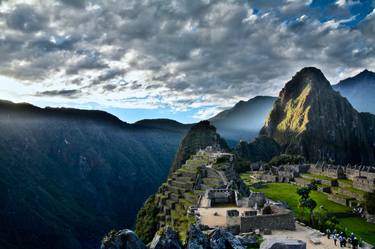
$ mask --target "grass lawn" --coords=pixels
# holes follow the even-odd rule
[[[370,244],[375,245],[375,225],[366,222],[362,219],[359,217],[349,217],[345,218],[340,218],[338,219],[340,223],[343,227],[347,227],[348,231],[352,231]]]
[[[297,215],[301,213],[300,209],[298,208],[299,198],[298,194],[296,193],[298,186],[286,183],[268,183],[265,188],[251,190],[259,192],[264,192],[267,197],[276,201],[281,201],[288,204],[288,205]],[[344,218],[337,218],[342,226],[347,228],[350,232],[352,231],[358,235],[359,237],[372,244],[375,245],[375,224],[368,223],[363,219],[359,217],[348,217]],[[344,214],[352,211],[349,207],[338,204],[327,199],[326,195],[320,192],[312,191],[310,195],[318,204],[315,213],[320,212],[319,207],[322,206],[330,213],[337,214]],[[246,173],[241,175],[241,178],[247,178]]]
[[[296,192],[298,187],[295,185],[283,183],[269,183],[265,188],[259,189],[252,189],[253,191],[264,192],[268,198],[275,200],[281,201],[287,203],[290,208],[295,212],[299,212],[298,204],[299,202],[299,197]],[[312,191],[310,196],[318,203],[318,207],[323,206],[330,213],[346,213],[351,211],[350,207],[343,206],[327,199],[327,198],[323,193],[316,191]]]

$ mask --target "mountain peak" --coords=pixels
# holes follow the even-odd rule
[[[329,82],[318,68],[312,67],[305,67],[294,75],[292,79],[288,82],[280,93],[280,97],[284,99],[289,99],[294,98],[301,95],[302,92],[306,90],[307,87],[309,87],[309,91],[315,91],[320,92],[323,90],[328,90],[332,88]]]
[[[332,89],[328,81],[318,68],[304,68],[299,72],[286,84],[274,106],[264,126],[261,131],[261,135],[265,135],[272,138],[283,147],[286,153],[295,154],[302,154],[308,161],[313,162],[320,160],[332,159],[339,163],[374,163],[374,151],[372,145],[374,140],[371,134],[366,134],[368,125],[363,123],[359,114],[346,99]],[[353,153],[360,150],[357,148],[361,148],[359,153]]]
[[[228,146],[225,141],[221,138],[219,134],[216,133],[216,126],[211,125],[209,121],[205,120],[198,123],[191,127],[189,131],[183,139],[176,154],[176,156],[171,168],[170,173],[172,173],[176,170],[181,167],[181,166],[191,155],[195,154],[198,150],[206,148],[208,146],[216,146],[222,148],[220,149],[229,150]]]
[[[375,77],[375,72],[370,71],[367,69],[364,70],[354,77],[361,77],[359,76],[365,77],[369,77],[367,76],[371,77]]]
[[[312,84],[317,86],[317,85],[326,87],[330,85],[328,81],[320,69],[313,67],[306,67],[297,72],[296,74],[292,79],[290,82],[296,83],[297,81],[307,84]]]

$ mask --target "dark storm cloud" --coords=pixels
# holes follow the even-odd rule
[[[25,4],[20,4],[22,5],[17,5],[13,10],[12,12],[7,15],[6,16],[6,23],[9,28],[22,31],[25,32],[35,32],[40,30],[43,29],[48,19],[40,13],[38,13],[35,9],[30,6]]]
[[[59,0],[57,1],[61,1],[60,2],[73,7],[79,8],[83,8],[85,6],[86,2],[86,0]]]
[[[67,67],[66,72],[68,74],[78,74],[83,70],[91,70],[96,69],[100,70],[101,69],[108,68],[108,64],[107,64],[95,53],[91,54],[85,55],[84,56],[71,64]]]
[[[122,76],[125,72],[125,70],[121,69],[110,69],[104,72],[100,75],[94,80],[93,79],[92,85],[100,84],[101,83],[106,82],[115,78],[119,76]],[[109,87],[102,87],[105,89],[112,90],[115,88],[111,87],[114,85],[109,85]]]
[[[61,90],[53,90],[38,92],[34,95],[37,96],[41,96],[58,97],[75,98],[79,97],[79,96],[81,93],[81,91],[76,89],[72,89],[66,90],[68,89],[65,89]]]
[[[375,49],[373,32],[374,14],[369,15],[358,27],[347,28],[342,23],[351,18],[347,7],[333,3],[322,10],[311,1],[297,1],[279,0],[275,1],[175,0],[80,1],[68,0],[59,0],[30,5],[16,5],[0,14],[0,27],[4,31],[0,39],[0,56],[6,60],[0,62],[0,73],[20,79],[39,80],[54,77],[64,78],[67,84],[85,86],[85,94],[96,91],[112,92],[131,91],[137,93],[142,90],[158,94],[157,98],[171,106],[188,106],[193,102],[214,102],[221,104],[237,98],[247,98],[257,94],[276,94],[287,79],[303,66],[318,66],[332,79],[336,80],[342,71],[347,75],[364,67],[375,67],[369,59],[374,58]],[[126,84],[115,82],[120,80],[131,82]],[[324,15],[336,17],[323,20]]]

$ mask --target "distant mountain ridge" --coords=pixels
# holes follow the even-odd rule
[[[341,81],[335,85],[334,84],[332,88],[340,92],[340,94],[348,99],[355,109],[361,112],[369,112],[375,115],[375,73],[368,70],[365,70],[360,73],[354,76]]]
[[[97,248],[100,244],[100,240],[106,232],[113,228],[132,227],[136,213],[148,196],[152,194],[166,178],[179,144],[189,127],[174,121],[144,121],[137,124],[130,124],[123,122],[114,116],[103,111],[91,111],[63,108],[40,108],[27,104],[16,104],[1,100],[0,108],[0,248],[38,248],[42,249],[57,248]]]
[[[358,113],[348,101],[348,100],[332,89],[331,85],[320,70],[316,68],[304,68],[295,75],[285,86],[281,91],[266,122],[259,135],[267,136],[274,139],[282,148],[284,152],[294,154],[302,154],[308,161],[315,162],[321,160],[332,160],[337,163],[345,164],[349,163],[354,164],[371,164],[375,162],[375,151],[374,145],[375,139],[372,125],[375,121],[375,115]]]
[[[227,140],[228,144],[234,147],[241,139],[246,140],[254,138],[262,127],[265,119],[271,110],[276,97],[266,96],[257,96],[247,101],[241,101],[231,108],[223,111],[218,114],[209,120],[217,129],[220,134]]]

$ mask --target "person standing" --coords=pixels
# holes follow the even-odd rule
[[[357,249],[358,247],[358,243],[359,245],[358,241],[359,242],[357,238],[355,236],[352,241],[352,247],[353,249]]]
[[[334,233],[332,236],[333,237],[334,245],[337,246],[337,234]]]
[[[331,232],[329,228],[326,229],[327,238],[330,239]]]

